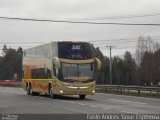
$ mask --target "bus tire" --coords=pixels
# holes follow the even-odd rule
[[[32,88],[31,84],[27,84],[27,95],[31,95],[32,93]]]
[[[52,100],[53,98],[52,87],[50,87],[49,91],[49,95]]]
[[[51,86],[50,88],[49,95],[51,99],[56,99],[57,97],[54,93],[53,95],[52,88]]]
[[[32,87],[31,82],[29,85],[28,83],[27,90],[27,94],[30,95],[34,96],[39,95],[39,92],[34,92],[32,91]]]
[[[79,95],[80,100],[81,99],[85,99],[86,95]]]
[[[33,92],[32,90],[32,96],[38,96],[39,94],[39,92]]]

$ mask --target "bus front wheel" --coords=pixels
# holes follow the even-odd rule
[[[86,95],[79,95],[80,100],[81,99],[85,99]]]
[[[50,87],[49,94],[50,98],[55,99],[57,98],[57,95],[53,94],[52,89],[52,87]]]

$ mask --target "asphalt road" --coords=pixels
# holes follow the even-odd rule
[[[156,113],[160,114],[160,99],[152,98],[136,97],[132,96],[116,95],[112,94],[96,93],[96,94],[92,96],[86,96],[88,97],[84,100],[80,100],[77,96],[60,96],[59,98],[55,99],[50,99],[49,96],[44,95],[36,96],[27,96],[24,90],[20,88],[8,87],[0,87],[0,114],[4,113],[8,113],[13,114],[11,113],[18,114],[79,114],[83,113],[86,114],[103,113],[107,114],[110,113],[114,113],[118,114],[122,113],[129,114],[127,113],[134,114],[149,114]]]

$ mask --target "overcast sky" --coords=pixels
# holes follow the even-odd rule
[[[0,19],[0,50],[5,42],[8,46],[17,48],[19,46],[26,48],[32,47],[37,45],[37,43],[31,43],[34,42],[45,42],[61,40],[73,40],[90,41],[94,41],[95,46],[99,46],[104,54],[108,56],[109,54],[109,49],[104,46],[112,45],[117,47],[113,47],[113,55],[122,55],[126,50],[130,51],[134,54],[137,39],[140,35],[149,36],[153,37],[156,41],[160,41],[160,27],[156,26],[129,26],[107,25],[79,24],[64,23],[60,23],[38,22],[26,21],[10,20]],[[144,17],[125,18],[109,19],[103,19],[106,18],[121,17],[132,16],[147,15],[156,14],[160,14],[160,0],[0,0],[0,17],[18,17],[27,18],[46,19],[61,20],[80,21],[103,22],[133,23],[160,23],[160,15]],[[20,44],[12,44],[14,43],[7,44],[9,42],[20,42]],[[24,42],[32,42],[29,44],[21,44]],[[99,40],[104,40],[102,41],[96,42]],[[130,40],[132,42],[126,42]]]

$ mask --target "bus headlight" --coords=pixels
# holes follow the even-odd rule
[[[60,90],[60,93],[63,93],[63,90]]]

